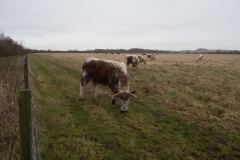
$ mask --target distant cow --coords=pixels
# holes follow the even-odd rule
[[[127,63],[128,67],[131,63],[134,71],[136,67],[137,69],[138,64],[142,62],[145,64],[146,62],[142,56],[132,55],[126,55],[125,58],[127,61]]]
[[[201,54],[197,60],[196,62],[198,63],[199,60],[200,62],[203,58],[203,55]]]
[[[139,60],[140,58],[140,64],[142,61],[145,65],[146,63],[145,59],[141,56],[138,56]]]
[[[155,59],[155,55],[153,54],[147,54],[147,58],[154,59]]]
[[[96,89],[97,85],[97,84],[108,85],[111,89],[114,94],[112,100],[112,104],[115,104],[115,100],[118,99],[120,104],[120,108],[122,112],[126,112],[128,110],[128,106],[130,101],[130,99],[133,95],[135,97],[134,93],[136,93],[136,91],[129,91],[129,85],[127,71],[125,63],[111,60],[104,60],[91,57],[84,59],[84,61],[82,67],[81,77],[80,88],[79,100],[83,100],[83,91],[85,90],[86,86],[91,79],[93,83],[93,90],[95,99],[97,99]]]

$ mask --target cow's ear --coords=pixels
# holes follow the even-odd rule
[[[130,92],[132,94],[134,94],[138,91],[135,90]]]

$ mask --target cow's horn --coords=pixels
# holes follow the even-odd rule
[[[118,96],[118,93],[117,93],[112,96],[114,97]]]
[[[130,95],[134,97],[137,99],[137,97],[133,94]]]

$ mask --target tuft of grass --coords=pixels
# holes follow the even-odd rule
[[[131,98],[128,114],[121,114],[118,104],[111,106],[111,92],[108,87],[98,86],[99,100],[94,100],[90,83],[87,87],[87,92],[84,101],[78,101],[80,72],[83,59],[89,56],[120,61],[124,61],[124,55],[86,54],[31,54],[29,58],[33,90],[38,116],[38,128],[40,141],[41,155],[43,159],[236,159],[240,159],[239,109],[240,71],[236,70],[239,66],[239,55],[206,55],[201,62],[196,63],[194,55],[157,55],[156,60],[148,60],[146,65],[140,64],[135,72],[128,66],[128,71],[130,78],[130,90],[137,90],[137,99]]]

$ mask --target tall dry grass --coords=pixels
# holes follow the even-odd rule
[[[20,56],[22,57],[18,57],[11,61],[7,62],[6,63],[7,59],[3,60],[0,59],[3,65],[1,66],[0,71],[0,159],[9,159],[11,155],[10,156],[11,152],[14,156],[19,158],[19,152],[15,152],[14,149],[16,146],[14,143],[14,139],[16,144],[18,144],[18,138],[16,132],[17,132],[18,120],[18,112],[17,93],[19,89],[24,87],[23,83],[24,78],[23,74],[24,56]],[[3,61],[5,61],[4,65]]]
[[[198,125],[204,126],[208,126],[211,124],[219,125],[226,129],[240,129],[240,75],[240,55],[204,55],[203,60],[196,63],[197,55],[158,55],[155,61],[148,61],[148,64],[150,72],[150,79],[148,84],[146,87],[153,94],[160,94],[163,98],[159,99],[159,104],[164,104],[179,115],[183,115],[199,121]]]

